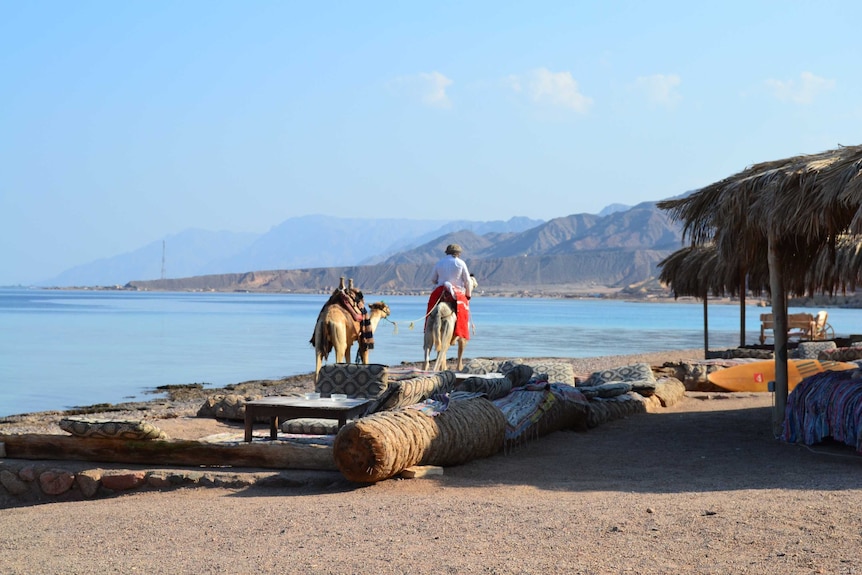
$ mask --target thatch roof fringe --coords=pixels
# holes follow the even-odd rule
[[[727,266],[746,269],[752,284],[752,270],[766,270],[766,274],[755,279],[753,284],[768,290],[767,246],[770,235],[783,255],[784,269],[782,273],[789,291],[800,295],[822,291],[832,293],[842,289],[854,289],[860,282],[860,257],[858,245],[851,245],[862,235],[862,146],[843,146],[834,150],[755,164],[734,175],[705,187],[684,198],[659,202],[658,207],[667,211],[672,219],[683,222],[683,237],[693,246],[712,246],[722,263],[720,274],[729,280],[732,275]],[[676,283],[687,295],[697,295],[687,290],[695,286],[677,278]],[[675,273],[685,269],[669,257],[666,262]],[[717,281],[726,285],[728,293],[734,293],[730,282]],[[717,282],[707,282],[710,290]]]

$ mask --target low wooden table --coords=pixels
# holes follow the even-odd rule
[[[245,406],[245,442],[252,441],[253,424],[258,417],[270,417],[270,439],[276,439],[280,421],[303,417],[331,419],[337,419],[339,429],[346,424],[347,418],[355,418],[364,412],[371,400],[359,398],[355,399],[335,400],[329,398],[311,399],[296,397],[273,396],[247,402]]]

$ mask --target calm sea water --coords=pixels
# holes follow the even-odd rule
[[[147,393],[160,385],[194,383],[218,386],[255,379],[272,379],[314,371],[314,352],[309,342],[318,312],[327,298],[322,295],[119,292],[0,289],[0,416],[154,397]],[[703,347],[703,306],[698,303],[639,303],[599,300],[485,298],[478,296],[471,301],[475,331],[467,347],[467,357],[584,357]],[[370,361],[391,365],[422,360],[422,329],[426,298],[405,296],[368,297],[368,304],[383,298],[392,310],[391,322],[380,322]],[[710,305],[709,310],[709,348],[718,349],[739,345],[739,305]],[[829,310],[831,324],[842,334],[854,332],[851,326],[862,326],[862,310]],[[747,308],[748,343],[756,342],[762,308]]]

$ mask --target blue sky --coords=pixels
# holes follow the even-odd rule
[[[0,285],[40,281],[76,265],[130,251],[189,228],[263,232],[295,215],[324,214],[343,217],[494,220],[522,216],[546,219],[669,197],[712,183],[757,162],[859,144],[862,125],[859,33],[862,4],[856,1],[590,2],[348,2],[40,1],[0,0],[0,241],[4,254]]]

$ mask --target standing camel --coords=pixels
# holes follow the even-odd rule
[[[335,363],[350,363],[350,351],[354,342],[359,342],[359,356],[362,363],[367,364],[370,348],[368,341],[381,319],[390,316],[390,309],[383,301],[370,304],[370,311],[365,318],[361,315],[364,305],[361,292],[357,290],[347,290],[348,299],[352,299],[351,309],[336,300],[335,296],[324,306],[318,318],[311,341],[316,355],[315,377],[317,377],[323,361],[327,359],[330,351],[335,348]],[[366,321],[368,326],[362,326]]]
[[[424,338],[424,363],[423,370],[429,370],[431,352],[433,348],[437,353],[433,371],[439,371],[448,369],[447,356],[448,349],[452,343],[457,342],[457,361],[456,370],[460,372],[463,368],[463,355],[467,341],[462,337],[452,338],[455,330],[456,315],[454,302],[448,302],[441,299],[434,307],[426,319]],[[473,290],[479,285],[476,278],[472,276]]]

